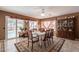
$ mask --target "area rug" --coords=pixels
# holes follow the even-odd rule
[[[61,39],[57,39],[57,41],[55,41],[45,48],[43,44],[42,47],[39,47],[37,44],[37,42],[34,46],[33,52],[59,52],[63,45],[65,41],[66,40]],[[16,49],[20,52],[31,52],[31,47],[32,46],[28,47],[27,42],[27,40],[23,40],[25,41],[21,41],[16,43],[15,44]]]
[[[61,49],[65,41],[66,40],[59,40],[54,46],[50,46],[52,47],[47,51],[50,52],[59,52]]]

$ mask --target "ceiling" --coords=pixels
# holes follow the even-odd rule
[[[66,14],[72,13],[79,12],[79,7],[77,6],[0,6],[0,10],[2,10],[15,13],[23,15],[32,17],[39,18],[39,19],[52,17]],[[41,16],[42,10],[43,9],[45,9],[45,16]]]

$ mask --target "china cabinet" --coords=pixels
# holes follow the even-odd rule
[[[71,18],[67,19],[63,19],[57,20],[57,36],[63,38],[71,39],[74,40],[75,38],[75,21],[73,21],[77,19],[75,18]]]

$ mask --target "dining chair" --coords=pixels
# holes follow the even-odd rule
[[[47,35],[48,45],[52,44],[51,43],[51,34],[50,30],[47,30]]]
[[[48,31],[46,31],[45,36],[43,40],[43,42],[46,49],[47,45],[49,45],[48,36]]]
[[[24,33],[20,32],[17,33],[19,33],[19,37],[20,41],[24,38]]]
[[[39,37],[36,35],[34,35],[33,36],[32,31],[28,31],[28,46],[29,48],[29,43],[31,43],[31,51],[33,51],[34,47],[34,43],[40,42],[39,41]]]
[[[53,34],[54,30],[52,28],[50,31],[50,37],[52,40],[52,44],[53,42]]]
[[[48,44],[48,46],[51,45],[53,43],[53,31],[52,30],[51,31],[49,30],[46,31],[45,37],[43,41],[44,41],[44,45],[46,47],[46,44]],[[51,40],[52,39],[52,40]],[[52,42],[51,41],[52,41]]]

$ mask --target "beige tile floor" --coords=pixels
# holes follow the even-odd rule
[[[5,45],[5,51],[8,52],[17,52],[17,50],[14,44],[22,40],[27,40],[25,39],[21,38],[23,39],[19,38],[21,39],[18,38],[16,39],[12,39],[6,40]]]
[[[79,41],[69,40],[68,39],[65,39],[65,43],[63,45],[61,49],[60,52],[79,52]],[[20,41],[20,39],[17,39],[17,40],[16,39],[6,40],[4,45],[5,45],[5,50],[6,52],[17,52],[17,50],[15,46],[14,43],[19,42]],[[54,41],[57,41],[57,39],[62,39],[62,38],[56,38],[56,37],[54,37]],[[23,40],[26,40],[26,39],[23,39]],[[1,45],[0,47],[2,47]],[[1,41],[0,44],[1,44]],[[2,51],[0,50],[0,51]],[[1,48],[0,48],[1,49]]]
[[[0,40],[0,52],[3,52],[5,48],[4,47],[4,40]]]
[[[61,52],[79,52],[79,41],[69,40],[67,39],[64,44],[60,51]]]

